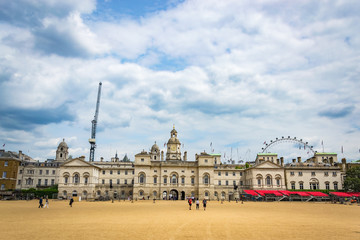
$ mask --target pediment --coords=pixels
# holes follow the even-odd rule
[[[79,158],[77,158],[66,162],[61,166],[66,167],[97,167],[95,166],[90,163],[83,160]]]
[[[279,169],[283,168],[283,167],[275,163],[268,161],[264,161],[266,162],[263,162],[253,167],[253,168],[262,169],[262,168],[267,169],[271,168],[275,169]]]

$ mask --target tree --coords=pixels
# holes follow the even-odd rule
[[[347,191],[360,192],[360,167],[356,167],[349,169],[346,173],[346,178],[344,182],[344,189]]]

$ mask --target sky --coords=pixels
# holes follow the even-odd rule
[[[90,145],[91,122],[94,117],[99,82],[103,82],[96,138],[95,161],[103,157],[108,160],[116,154],[122,159],[126,153],[130,159],[143,150],[148,151],[155,141],[163,151],[174,124],[184,151],[188,151],[188,160],[195,160],[195,152],[220,153],[224,161],[254,161],[256,156],[273,139],[290,136],[308,142],[316,151],[334,152],[350,161],[360,159],[360,14],[360,2],[356,0],[313,1],[307,0],[241,0],[184,0],[134,0],[130,1],[96,0],[24,0],[12,1],[0,0],[0,148],[11,151],[21,150],[33,158],[41,161],[54,158],[57,147],[64,137],[73,158],[84,155],[88,161]],[[300,145],[290,141],[271,145],[266,151],[277,153],[288,161],[299,156],[306,160],[312,154]]]

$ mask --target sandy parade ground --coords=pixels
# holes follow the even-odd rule
[[[232,202],[221,203],[216,201],[209,202],[206,212],[200,205],[200,210],[195,210],[195,205],[190,212],[186,201],[156,201],[155,205],[152,201],[136,201],[132,203],[128,201],[102,202],[75,202],[72,208],[68,205],[68,201],[50,200],[50,208],[39,209],[37,201],[0,201],[0,239],[94,239],[218,239],[323,239],[360,239],[360,206],[314,202],[244,202],[244,204]]]

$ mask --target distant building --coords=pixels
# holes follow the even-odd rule
[[[18,169],[20,162],[20,160],[18,156],[11,152],[7,152],[4,150],[0,150],[0,190],[14,190],[16,185],[16,178]]]

